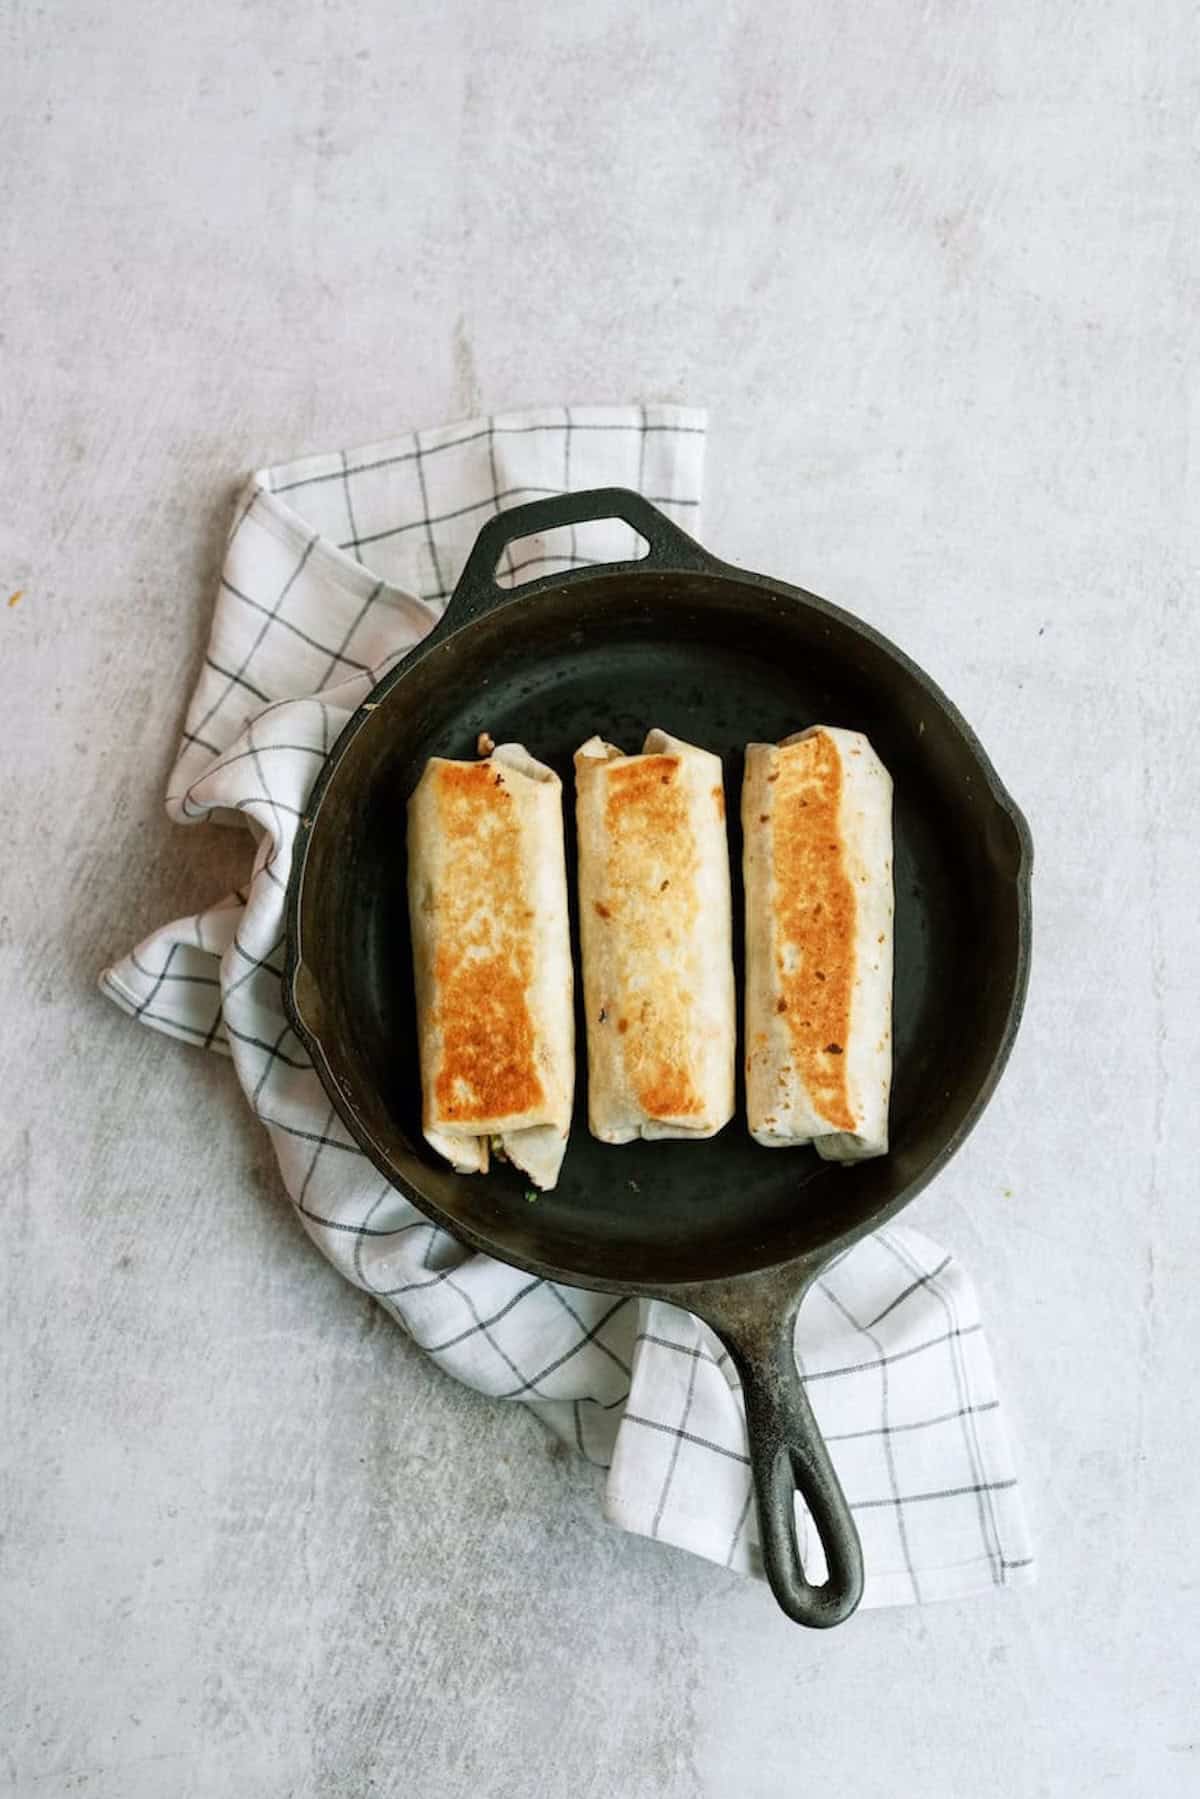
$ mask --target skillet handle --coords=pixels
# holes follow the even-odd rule
[[[630,525],[649,545],[646,557],[603,565],[608,568],[681,571],[708,570],[721,565],[662,512],[635,490],[615,487],[560,494],[520,505],[497,514],[482,527],[443,615],[443,625],[453,630],[486,612],[523,594],[527,588],[500,587],[494,576],[505,548],[521,538],[545,534],[556,528],[616,518]],[[595,576],[595,564],[547,577],[556,584]]]
[[[743,1329],[722,1335],[738,1368],[744,1397],[750,1458],[757,1499],[761,1545],[767,1577],[779,1605],[797,1624],[822,1629],[844,1622],[857,1607],[863,1592],[863,1566],[859,1534],[816,1421],[795,1362],[793,1341],[800,1296],[793,1296],[790,1303],[750,1334]],[[796,1528],[794,1502],[797,1491],[806,1502],[819,1534],[828,1569],[826,1581],[818,1586],[809,1581],[802,1564]]]

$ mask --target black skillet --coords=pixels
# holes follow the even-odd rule
[[[297,840],[288,903],[287,1009],[343,1122],[382,1173],[418,1208],[475,1248],[555,1282],[668,1300],[705,1320],[729,1348],[742,1382],[766,1573],[781,1607],[800,1624],[825,1627],[846,1619],[862,1595],[860,1540],[797,1371],[791,1342],[804,1291],[840,1251],[896,1213],[943,1167],[977,1120],[1004,1066],[1019,1022],[1030,960],[1029,829],[964,720],[931,680],[881,635],[810,593],[717,561],[637,493],[613,488],[538,501],[500,514],[483,528],[438,628],[379,684],[339,737],[317,784]],[[573,867],[572,752],[593,732],[634,751],[651,725],[720,752],[725,762],[733,869],[740,868],[739,797],[744,743],[775,740],[817,721],[865,731],[895,779],[895,1066],[889,1155],[848,1167],[824,1163],[809,1149],[767,1151],[753,1144],[740,1116],[713,1140],[602,1146],[588,1135],[582,1091],[559,1187],[529,1205],[524,1177],[501,1164],[485,1177],[457,1176],[423,1142],[405,885],[404,806],[429,756],[474,757],[477,733],[522,742],[559,772],[567,795],[568,867]],[[649,545],[645,557],[500,588],[493,579],[502,553],[519,538],[610,516],[625,520]],[[797,1489],[816,1523],[829,1573],[820,1586],[805,1578],[794,1524]],[[578,1018],[582,1089],[585,1032]]]

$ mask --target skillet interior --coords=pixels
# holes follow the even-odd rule
[[[451,1229],[503,1257],[586,1284],[656,1288],[725,1277],[808,1255],[866,1227],[920,1187],[965,1133],[999,1072],[1024,988],[1026,953],[1023,896],[1028,875],[1023,828],[969,732],[920,672],[837,612],[794,600],[768,582],[733,571],[660,573],[624,567],[522,591],[439,643],[407,670],[354,731],[320,798],[300,891],[298,1008],[338,1094],[339,1109],[382,1170]],[[523,742],[563,778],[570,868],[574,857],[572,751],[595,731],[633,751],[653,724],[723,755],[735,882],[735,944],[741,984],[739,799],[744,743],[777,738],[817,721],[865,730],[894,777],[896,854],[895,1069],[889,1156],[847,1168],[823,1163],[811,1150],[767,1151],[751,1143],[740,1114],[715,1140],[602,1146],[588,1135],[581,982],[577,979],[579,1074],[574,1129],[558,1189],[529,1202],[525,1178],[500,1164],[487,1177],[456,1177],[427,1150],[420,1133],[420,1088],[405,887],[405,804],[428,756],[473,757],[477,732]],[[572,890],[572,928],[578,973],[578,926]]]

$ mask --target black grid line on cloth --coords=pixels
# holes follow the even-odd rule
[[[172,963],[179,948],[178,942],[173,942],[170,947],[162,971],[157,977],[153,977],[153,985],[136,1009],[135,1016],[139,1018],[150,1016],[148,1009],[160,991],[165,980],[169,977]]]
[[[328,1109],[321,1132],[313,1135],[314,1149],[299,1192],[294,1202],[298,1211],[305,1214],[307,1194],[324,1148],[331,1146],[336,1140],[329,1137],[328,1133],[335,1117],[335,1107],[331,1104]],[[292,1135],[300,1135],[298,1131]]]
[[[368,1292],[373,1292],[373,1285],[367,1276],[362,1264],[362,1249],[364,1237],[361,1233],[356,1239],[352,1254],[352,1262],[356,1279],[361,1287]],[[383,1181],[375,1199],[362,1222],[365,1232],[370,1226],[381,1205],[385,1202],[391,1189],[389,1182]]]
[[[306,696],[287,696],[271,702],[255,715],[255,723],[260,724],[272,713],[288,708],[298,707],[313,701],[320,703],[320,695],[313,693]],[[383,659],[387,662],[408,653],[407,647],[396,652],[390,657]],[[369,667],[357,672],[368,676],[376,674],[377,670]],[[347,683],[355,677],[347,677]]]
[[[410,1279],[388,1288],[379,1288],[374,1285],[367,1285],[365,1290],[378,1300],[389,1301],[409,1293],[425,1290],[444,1284],[457,1269],[428,1271],[427,1279]],[[421,1228],[425,1228],[434,1234],[432,1240],[436,1240],[439,1228],[426,1219],[400,1227],[396,1234]],[[394,1316],[400,1316],[395,1308],[391,1308]]]
[[[272,809],[288,811],[296,818],[302,817],[300,810],[283,801],[275,801],[265,796],[256,796],[227,804],[228,810],[244,812],[262,826],[266,836],[259,848],[266,851],[261,860],[256,860],[255,872],[264,873],[281,893],[286,893],[286,885],[274,871],[274,851],[265,840],[270,834],[270,828],[266,821],[256,815],[255,808],[266,806]]]
[[[962,1338],[973,1335],[982,1330],[981,1321],[973,1324],[926,1339],[916,1345],[881,1356],[834,1368],[813,1370],[805,1374],[806,1382],[817,1382],[848,1374],[862,1372],[878,1366],[883,1361],[893,1364],[941,1345],[951,1336]]]
[[[418,1220],[399,1228],[403,1231],[419,1228],[423,1223],[429,1233],[420,1264],[429,1277],[425,1279],[408,1279],[387,1290],[371,1286],[368,1290],[383,1303],[388,1313],[408,1331],[409,1325],[398,1307],[391,1303],[398,1296],[435,1287],[447,1282],[469,1259],[465,1251],[463,1260],[446,1269],[432,1270],[429,1258],[440,1240],[449,1235],[429,1220]]]
[[[603,1470],[610,1466],[592,1456],[585,1444],[583,1434],[581,1408],[582,1404],[587,1402],[577,1399],[572,1402],[573,1406],[574,1432],[577,1451],[590,1466]]]
[[[227,543],[232,541],[238,534],[256,505],[259,495],[259,487],[253,483],[239,514],[236,518],[228,536]]]
[[[690,1439],[686,1429],[691,1412],[699,1364],[699,1358],[691,1363],[683,1411],[679,1424],[674,1431],[674,1440],[668,1467],[659,1496],[651,1527],[651,1537],[658,1536],[677,1465],[682,1442]]]
[[[224,1026],[224,1039],[228,1045],[230,1029],[224,1017],[224,999],[221,995],[217,1001],[216,1006],[203,1040],[203,1047],[208,1050],[218,1041],[218,1037]]]
[[[226,679],[233,685],[241,686],[253,696],[265,704],[269,703],[271,696],[245,677],[244,673],[229,670],[220,664],[210,655],[206,654],[204,658],[204,664],[214,672]]]
[[[889,1394],[888,1359],[883,1345],[870,1328],[861,1324],[823,1279],[818,1285],[825,1297],[844,1318],[872,1344],[879,1356],[881,1423],[881,1437],[888,1476],[892,1491],[899,1540],[906,1570],[911,1583],[914,1601],[921,1603],[920,1586],[912,1559],[907,1526],[899,1491],[889,1423]]]
[[[747,1524],[752,1507],[756,1502],[755,1485],[752,1476],[748,1483],[746,1494],[732,1533],[724,1561],[725,1566],[732,1567],[737,1548]],[[793,1328],[793,1354],[802,1380],[804,1371],[794,1344],[795,1332]],[[727,1363],[733,1360],[723,1345],[719,1365]]]
[[[561,1288],[555,1283],[547,1283],[548,1290],[562,1307],[566,1310],[581,1331],[589,1328],[570,1302]],[[628,1364],[606,1344],[597,1341],[597,1346],[629,1381],[632,1377],[632,1372]],[[601,1321],[600,1328],[632,1301],[625,1299],[610,1309]]]
[[[363,1242],[367,1236],[401,1236],[423,1228],[431,1234],[423,1265],[428,1268],[428,1251],[440,1233],[440,1228],[429,1219],[418,1218],[384,1231],[371,1229],[372,1222],[379,1208],[394,1191],[389,1182],[385,1181],[357,1232],[352,1257],[355,1276],[362,1289],[375,1299],[388,1300],[400,1294],[438,1284],[445,1279],[446,1270],[433,1274],[428,1281],[405,1281],[391,1288],[380,1289],[368,1276],[362,1262]],[[395,1307],[385,1307],[394,1318],[398,1316]]]
[[[107,972],[101,979],[101,987],[130,1016],[161,1025],[206,1043],[208,1039],[205,1030],[182,1019],[149,1010],[125,993]]]
[[[952,1422],[962,1417],[965,1411],[974,1415],[978,1415],[999,1409],[1000,1402],[996,1398],[971,1405],[965,1408],[957,1407],[947,1412],[901,1424],[890,1423],[887,1432],[892,1436],[919,1431]],[[880,1427],[873,1426],[853,1431],[823,1433],[826,1443],[855,1441],[881,1435]]]
[[[607,1401],[601,1400],[593,1396],[586,1397],[584,1403],[590,1405],[597,1411],[603,1413],[612,1412],[618,1410],[626,1404],[628,1397],[628,1392],[623,1392],[613,1399]]]
[[[328,685],[339,662],[349,666],[356,672],[369,675],[371,671],[368,665],[361,664],[348,657],[345,652],[363,622],[384,590],[384,583],[381,579],[375,585],[365,599],[362,606],[344,635],[337,649],[331,652],[328,666],[316,684],[319,689]],[[324,752],[328,753],[327,741]]]
[[[500,1350],[489,1334],[491,1327],[502,1321],[525,1299],[544,1283],[539,1277],[533,1277],[506,1300],[499,1309],[485,1318],[481,1317],[471,1295],[463,1289],[449,1282],[451,1288],[465,1304],[473,1320],[470,1326],[457,1334],[438,1343],[419,1344],[429,1354],[444,1353],[472,1337],[481,1334],[498,1350],[518,1380],[524,1380],[523,1371]]]
[[[570,1307],[566,1308],[583,1333],[578,1342],[562,1354],[544,1366],[534,1375],[523,1380],[519,1389],[494,1395],[500,1399],[517,1399],[528,1391],[535,1391],[543,1380],[569,1362],[585,1348],[594,1343],[601,1349],[607,1347],[597,1341],[599,1334],[616,1314],[633,1302],[626,1297],[617,1300],[593,1327],[584,1329],[582,1322]],[[552,1283],[545,1283],[549,1291],[562,1303],[562,1297]],[[613,1354],[612,1359],[628,1374],[622,1363]]]
[[[351,545],[355,545],[353,552],[357,560],[357,529],[352,500],[347,453],[344,448],[341,452],[341,462],[343,485],[347,513],[350,530]]]
[[[289,619],[281,616],[274,616],[274,622],[320,653],[331,657],[334,664],[341,661],[355,673],[370,673],[369,667],[319,641]],[[223,590],[253,610],[269,618],[273,616],[270,609],[244,592],[222,574],[219,584]],[[318,685],[324,685],[328,679],[327,675]],[[351,546],[341,545],[344,550]]]
[[[940,1275],[950,1264],[952,1258],[948,1253],[933,1272],[920,1274],[885,1306],[870,1322],[870,1329],[877,1326],[914,1293],[926,1287]]]
[[[260,1111],[258,1115],[261,1121],[270,1128],[274,1128],[295,1139],[316,1144],[320,1146],[349,1153],[364,1160],[362,1153],[355,1144],[342,1141],[324,1134],[307,1130]],[[329,1227],[352,1230],[358,1227],[331,1224]],[[329,1220],[315,1219],[316,1222],[330,1224]]]
[[[282,940],[277,941],[267,953],[265,958],[257,958],[247,951],[235,935],[230,946],[249,966],[244,974],[225,988],[225,998],[226,1002],[259,972],[267,972],[281,980],[284,970],[270,961],[270,957],[284,947]]]
[[[459,520],[477,511],[502,511],[502,502],[512,499],[547,497],[557,495],[564,489],[523,484],[497,491],[492,495],[445,513],[421,516],[397,525],[353,539],[351,543],[339,544],[339,548],[345,550],[368,547],[397,536],[406,535],[414,531],[424,531],[428,536],[434,527]],[[424,485],[422,481],[422,503],[425,504]]]
[[[754,1489],[752,1481],[748,1486],[746,1495],[736,1523],[724,1561],[725,1567],[732,1567],[738,1544],[746,1525],[754,1499]]]
[[[519,1382],[523,1380],[523,1372],[507,1353],[503,1347],[491,1334],[490,1326],[509,1313],[514,1306],[543,1284],[540,1280],[536,1279],[522,1289],[494,1316],[486,1320],[480,1318],[471,1296],[453,1280],[453,1271],[447,1271],[444,1278],[448,1289],[456,1293],[464,1301],[476,1322],[473,1328],[451,1342],[429,1353],[439,1353],[480,1332],[494,1352],[505,1364]],[[537,1394],[542,1400],[548,1399],[545,1394]],[[537,1392],[536,1387],[530,1387],[530,1391]]]
[[[437,550],[433,528],[433,522],[430,516],[427,486],[424,471],[419,436],[415,444],[415,467],[421,499],[421,505],[426,538],[435,579],[439,590],[444,590],[445,585]]]
[[[723,1369],[728,1365],[731,1359],[728,1351],[723,1349],[719,1355],[714,1355],[706,1344],[686,1345],[647,1331],[638,1333],[636,1342],[653,1344],[691,1358],[708,1361]]]
[[[204,920],[204,915],[196,915],[192,921],[197,951],[219,957],[219,952],[210,950],[204,941],[202,927]]]
[[[263,1067],[253,1093],[252,1104],[257,1112],[260,1099],[269,1077],[276,1063],[281,1061],[286,1067],[310,1069],[311,1063],[298,1064],[282,1053],[281,1046],[291,1031],[290,1024],[285,1023],[273,1044],[269,1045],[263,1043],[259,1044],[266,1052]]]
[[[382,1228],[376,1229],[343,1221],[326,1218],[307,1207],[297,1209],[304,1218],[326,1229],[361,1238],[384,1238],[396,1235],[397,1231]],[[387,1296],[374,1289],[366,1289],[373,1297],[380,1298]],[[333,1142],[328,1147],[346,1148],[350,1147]],[[416,1228],[414,1226],[405,1226],[400,1229]]]
[[[428,1272],[433,1272],[432,1256],[442,1241],[448,1244],[458,1253],[460,1259],[439,1272],[444,1273],[452,1273],[465,1266],[472,1253],[448,1232],[439,1226],[435,1226],[426,1243],[422,1255],[421,1266]]]
[[[201,1046],[206,1050],[213,1048],[216,1043],[223,1024],[224,1006],[223,991],[218,978],[218,994],[213,1014]],[[195,931],[198,947],[203,950],[207,950],[202,941],[201,920],[198,916],[195,922]],[[229,1048],[229,1033],[225,1031],[222,1039],[225,1046]],[[235,896],[240,899],[240,894]]]
[[[680,1442],[687,1442],[713,1452],[746,1467],[751,1466],[748,1455],[734,1450],[679,1426],[667,1424],[632,1412],[627,1409],[624,1415],[624,1421],[676,1438]]]
[[[184,742],[206,750],[213,755],[217,755],[221,753],[219,746],[191,731],[185,728],[181,732],[181,736]]]
[[[734,1557],[738,1552],[738,1545],[750,1514],[750,1508],[756,1504],[756,1492],[754,1488],[754,1476],[747,1483],[747,1497],[741,1501],[741,1508],[725,1556],[725,1566],[728,1570],[734,1563]],[[804,1370],[795,1349],[795,1328],[792,1332],[792,1351],[799,1373],[804,1379]],[[721,1353],[718,1367],[732,1361],[729,1351],[721,1343]],[[745,1428],[745,1414],[743,1414],[743,1428]],[[738,1382],[738,1391],[741,1391],[741,1382]]]
[[[360,1236],[385,1237],[395,1234],[388,1230],[370,1228],[361,1224],[352,1224],[327,1218],[313,1211],[306,1203],[307,1193],[324,1149],[333,1148],[350,1151],[357,1156],[362,1155],[355,1145],[342,1143],[327,1134],[335,1115],[335,1109],[330,1105],[322,1133],[311,1133],[288,1125],[259,1113],[264,1122],[294,1137],[313,1142],[316,1146],[298,1196],[291,1202],[301,1216],[327,1229]]]
[[[288,813],[295,818],[300,818],[304,815],[301,810],[289,802],[275,799],[269,791],[264,794],[233,802],[221,802],[228,810],[243,810],[254,816],[251,807],[265,805],[271,808],[278,808]]]
[[[1016,1477],[1008,1477],[996,1481],[986,1482],[974,1482],[951,1488],[937,1489],[907,1494],[851,1502],[850,1510],[884,1509],[893,1506],[901,1509],[912,1504],[950,1499],[1014,1489],[1018,1484]]]
[[[274,865],[284,834],[284,828],[279,815],[281,810],[288,810],[296,817],[303,816],[297,809],[277,800],[272,795],[266,776],[256,738],[256,720],[251,720],[247,727],[247,743],[251,756],[253,769],[262,790],[263,800],[272,807],[276,820],[276,841],[263,864],[265,872],[270,873],[279,885],[278,878],[274,876]]]
[[[147,978],[159,984],[169,980],[173,985],[178,983],[219,987],[220,983],[218,977],[186,974],[173,972],[169,967],[173,956],[169,955],[162,971],[156,973],[146,967],[140,960],[135,949],[130,952],[129,960]],[[197,945],[202,954],[212,954],[201,945]],[[171,945],[172,951],[179,946]]]
[[[417,461],[496,436],[518,436],[559,431],[563,427],[556,423],[537,423],[521,426],[504,426],[491,419],[487,428],[438,444],[416,447],[348,468],[346,472],[350,477]],[[705,436],[706,427],[673,423],[646,423],[646,410],[643,406],[641,423],[592,422],[574,421],[572,429],[576,431],[661,433]],[[282,495],[300,488],[344,478],[340,468],[305,476],[269,489],[273,494]]]
[[[628,1393],[622,1393],[612,1400],[606,1401],[598,1399],[593,1396],[586,1396],[579,1402],[589,1406],[599,1413],[607,1413],[616,1411],[625,1406],[628,1398]],[[547,1404],[566,1404],[570,1402],[565,1399],[553,1400],[543,1395],[538,1398],[538,1403]],[[531,1406],[536,1402],[530,1401]]]
[[[181,939],[171,945],[161,970],[156,971],[147,967],[138,953],[140,945],[130,951],[127,958],[142,976],[150,981],[217,986],[221,984],[218,976],[184,974],[171,967],[174,958],[171,952],[183,948],[215,962],[219,961],[223,952],[204,941],[203,926],[213,918],[220,919],[226,918],[245,904],[246,895],[240,891],[233,895],[230,903],[213,907],[187,921],[193,927],[194,943],[186,943]],[[155,939],[165,933],[160,930]]]
[[[500,511],[500,490],[495,448],[495,418],[489,418],[487,432],[490,475],[492,487],[492,503],[496,513]],[[507,574],[511,575],[513,559],[512,543],[505,545],[504,556]]]
[[[240,761],[275,752],[312,754],[323,760],[328,753],[326,748],[310,744],[287,743],[261,745],[241,751],[231,756],[225,756],[214,766],[207,769],[192,782],[181,798],[181,807],[186,817],[203,818],[210,808],[202,803],[196,804],[193,798],[197,787]]]
[[[286,1026],[274,1044],[237,1028],[226,1017],[224,1021],[226,1032],[237,1041],[251,1047],[259,1048],[267,1053],[268,1061],[264,1076],[255,1092],[256,1100],[261,1090],[265,1075],[273,1062],[280,1062],[292,1070],[302,1072],[310,1071],[314,1064],[309,1060],[297,1060],[286,1054],[278,1047],[290,1030],[290,1026]]]
[[[564,412],[565,427],[563,436],[564,442],[563,450],[564,462],[563,493],[571,493],[571,452],[573,427],[570,407],[565,407]],[[573,562],[577,558],[577,528],[573,522],[569,527],[570,555]]]
[[[243,660],[239,670],[230,678],[229,683],[193,728],[196,733],[200,733],[224,703],[236,681],[243,677],[272,623],[278,616],[292,588],[302,572],[319,540],[316,534],[307,540],[301,555],[281,590],[272,611],[267,614],[257,636]],[[270,696],[260,695],[266,701]]]
[[[957,1392],[964,1444],[975,1483],[981,1535],[997,1582],[1003,1578],[1003,1557],[998,1524],[990,1496],[992,1489],[984,1480],[985,1461],[968,1403],[969,1381],[962,1362],[961,1343],[957,1335],[958,1317],[953,1301],[933,1274],[929,1279],[930,1290],[939,1304],[951,1334],[947,1338]],[[919,1266],[886,1232],[880,1232],[877,1239],[909,1273],[921,1273]],[[947,1257],[942,1268],[951,1260]]]

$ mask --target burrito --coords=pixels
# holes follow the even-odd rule
[[[742,796],[746,930],[745,1028],[748,1126],[754,1139],[768,1148],[812,1144],[827,1159],[848,1161],[886,1154],[892,1061],[891,1024],[893,950],[892,781],[865,736],[819,724],[776,745],[748,745]]]
[[[640,755],[627,755],[594,736],[575,755],[579,860],[579,897],[588,1052],[590,1130],[602,1142],[621,1144],[637,1138],[707,1138],[718,1132],[733,1115],[736,1024],[731,942],[730,876],[721,763],[717,756],[652,729]]]
[[[425,1138],[460,1173],[487,1171],[490,1148],[520,1168],[542,1189],[554,1188],[565,1152],[573,1104],[574,1066],[573,980],[568,928],[561,781],[519,744],[502,744],[481,762],[430,759],[408,805],[408,894],[414,962]]]

